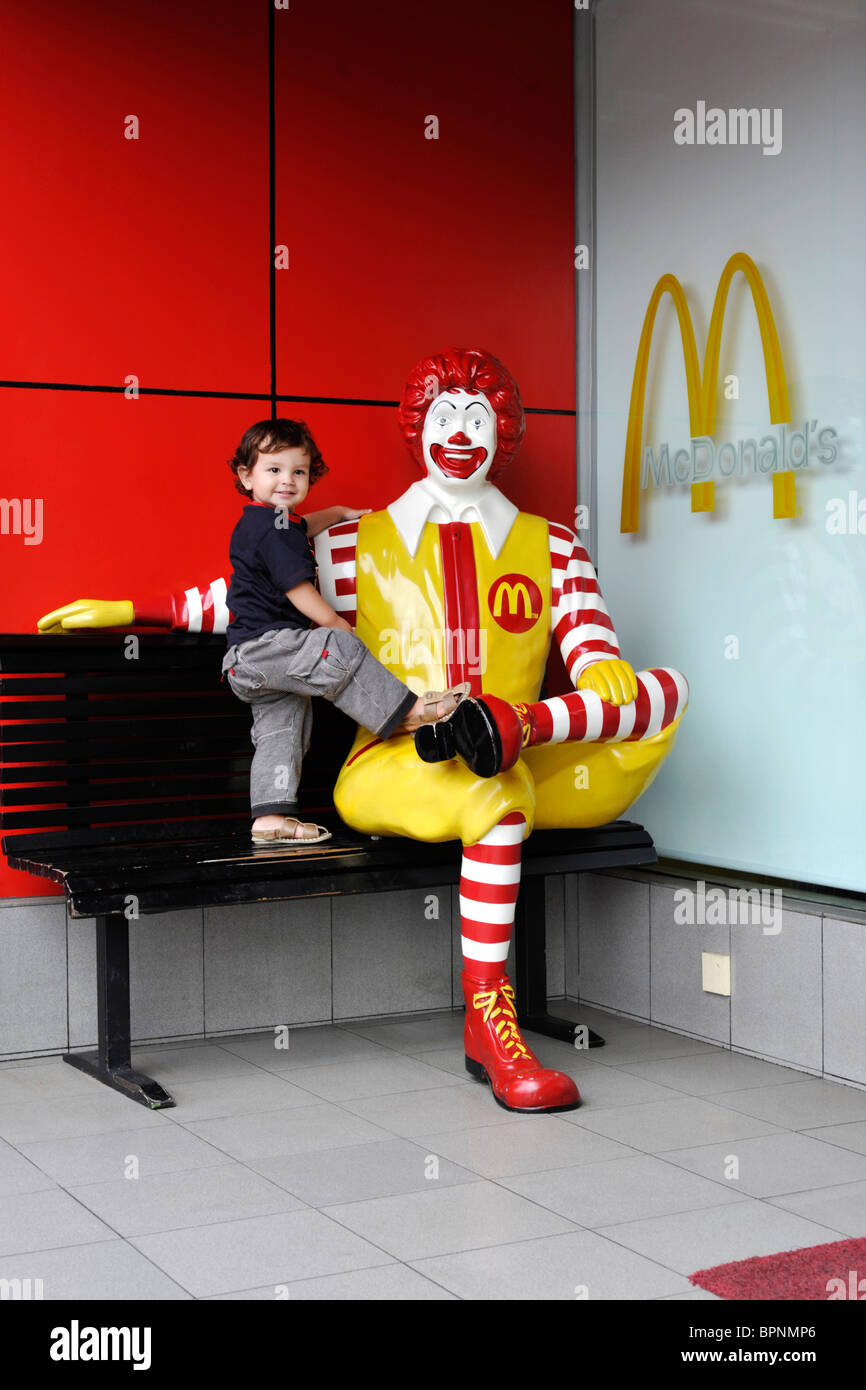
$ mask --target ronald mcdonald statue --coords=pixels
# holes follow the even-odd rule
[[[571,1111],[581,1100],[571,1077],[543,1067],[518,1030],[513,987],[504,973],[520,880],[521,843],[535,828],[592,827],[617,819],[649,785],[671,748],[688,700],[687,680],[674,668],[655,667],[637,672],[624,660],[589,557],[570,528],[518,510],[494,484],[521,445],[526,422],[517,385],[503,364],[484,351],[451,349],[417,363],[404,389],[397,418],[422,477],[388,507],[333,526],[315,537],[319,589],[376,657],[418,694],[469,681],[470,693],[441,721],[382,740],[360,727],[335,785],[334,803],[345,823],[366,833],[463,842],[460,889],[466,1065],[470,1075],[488,1082],[498,1103],[513,1112]],[[135,607],[135,621],[192,631],[226,631],[226,584],[223,580]],[[552,638],[558,645],[574,690],[562,696],[539,700]],[[63,626],[107,623],[97,604],[87,617],[80,615]]]

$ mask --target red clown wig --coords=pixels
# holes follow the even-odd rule
[[[502,363],[485,351],[451,348],[419,361],[414,367],[404,388],[398,412],[398,420],[409,449],[422,471],[426,471],[423,455],[422,434],[425,417],[432,401],[445,391],[459,389],[483,394],[495,411],[497,427],[497,448],[493,463],[487,476],[491,480],[501,473],[519,449],[525,430],[525,417],[517,384]]]

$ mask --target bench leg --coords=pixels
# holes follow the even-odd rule
[[[129,966],[129,922],[123,914],[109,914],[96,917],[98,1017],[98,1052],[64,1054],[63,1060],[150,1109],[174,1107],[176,1103],[169,1093],[150,1077],[133,1069],[131,1064]]]
[[[548,1012],[546,970],[546,923],[545,880],[543,875],[523,877],[516,906],[515,927],[515,987],[518,1021],[521,1028],[573,1044],[579,1023],[551,1016]],[[604,1046],[605,1039],[588,1028],[588,1047]]]

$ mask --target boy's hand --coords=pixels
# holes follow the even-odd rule
[[[372,509],[353,509],[338,504],[319,511],[306,514],[307,531],[308,537],[312,538],[329,528],[341,522],[357,519]]]

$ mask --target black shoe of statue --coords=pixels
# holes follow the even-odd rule
[[[414,734],[416,750],[422,761],[433,763],[459,757],[474,774],[481,777],[492,777],[502,769],[503,759],[500,733],[491,710],[484,700],[470,697],[463,700],[452,714],[435,723],[421,726]]]

